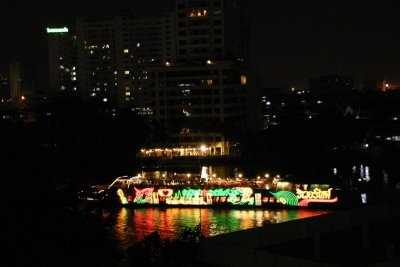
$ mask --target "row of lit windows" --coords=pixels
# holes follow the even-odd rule
[[[222,109],[223,111],[225,114],[232,113],[230,114],[235,114],[242,113],[243,109],[239,107],[228,107],[221,109],[219,108],[199,108],[193,109],[189,111],[180,108],[162,109],[159,110],[159,114],[162,115],[168,114],[168,116],[184,115],[191,114],[188,117],[195,115],[214,114],[220,114]]]

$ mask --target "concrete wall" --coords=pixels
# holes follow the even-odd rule
[[[395,216],[400,216],[399,201],[362,207],[357,209],[336,211],[331,214],[302,219],[279,224],[271,224],[264,227],[256,228],[207,238],[200,243],[200,258],[203,262],[218,266],[258,266],[268,264],[268,266],[283,266],[287,265],[306,266],[330,266],[321,263],[269,253],[262,249],[267,246],[307,237],[314,237],[320,234],[343,229],[347,229],[353,226],[385,220]]]

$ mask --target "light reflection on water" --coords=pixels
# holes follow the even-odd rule
[[[284,210],[246,209],[227,209],[197,208],[142,208],[122,207],[123,208],[113,210],[108,213],[108,219],[110,226],[111,235],[118,243],[121,248],[124,250],[136,242],[144,239],[149,234],[155,231],[159,233],[162,238],[176,239],[185,227],[193,228],[201,222],[202,233],[206,236],[214,236],[220,234],[263,226],[263,223],[279,223],[297,219],[320,215],[329,213],[331,211],[319,210],[310,210],[294,209]]]

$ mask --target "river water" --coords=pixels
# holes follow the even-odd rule
[[[293,220],[330,213],[332,211],[326,210],[282,209],[264,209],[260,208],[250,209],[202,208],[167,208],[149,207],[145,208],[121,207],[120,208],[104,209],[100,211],[104,219],[107,223],[111,238],[117,242],[119,249],[124,250],[137,242],[142,240],[149,234],[157,231],[162,238],[168,238],[172,240],[178,238],[185,228],[193,228],[197,225],[201,224],[202,233],[207,237],[237,231],[258,227],[262,227],[266,223],[281,223]]]

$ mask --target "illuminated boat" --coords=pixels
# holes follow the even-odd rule
[[[256,182],[241,182],[205,183],[194,185],[172,183],[168,184],[156,184],[150,181],[142,181],[140,176],[129,177],[123,176],[115,179],[101,195],[98,199],[124,205],[147,206],[169,206],[173,207],[186,206],[223,207],[279,207],[324,208],[337,207],[341,205],[341,189],[332,187],[327,184],[317,184],[293,183],[284,181],[274,182],[269,184]]]

